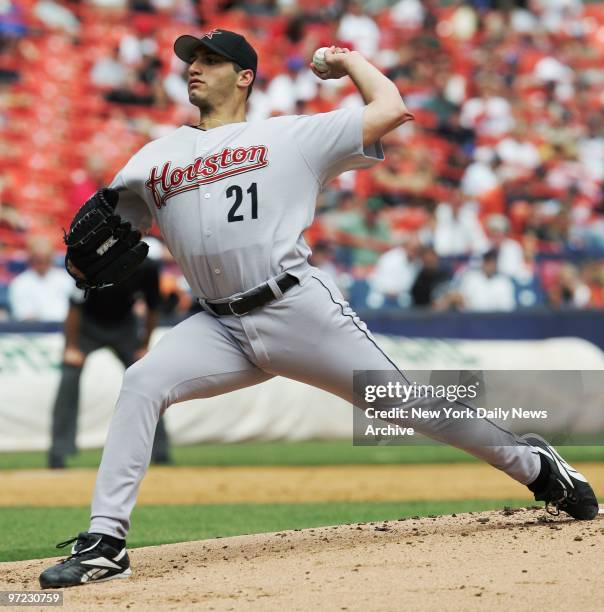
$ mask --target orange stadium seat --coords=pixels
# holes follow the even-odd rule
[[[7,88],[15,101],[1,111],[0,135],[3,147],[0,162],[20,208],[43,229],[53,222],[69,222],[73,170],[84,169],[91,151],[103,157],[109,178],[150,135],[144,125],[180,123],[187,114],[173,104],[165,107],[141,107],[109,103],[90,82],[90,72],[96,61],[110,53],[129,34],[154,37],[165,77],[174,65],[172,42],[179,35],[219,27],[245,31],[260,54],[260,75],[268,80],[283,72],[286,59],[294,55],[308,55],[314,48],[332,43],[338,23],[312,18],[304,25],[302,42],[293,42],[287,36],[292,15],[252,14],[240,9],[224,12],[221,0],[195,3],[205,21],[201,27],[179,21],[166,9],[153,14],[133,14],[125,10],[101,9],[92,2],[71,2],[66,5],[80,19],[81,27],[77,38],[47,29],[32,13],[38,0],[18,0],[31,30],[19,52],[27,55],[0,65],[17,67],[21,78]],[[450,156],[459,148],[436,133],[440,116],[424,106],[434,90],[434,74],[416,75],[412,67],[402,94],[415,100],[416,126],[396,142],[420,154],[408,167],[413,171],[421,162],[421,153],[425,151],[435,180],[429,188],[422,190],[421,196],[436,203],[446,196],[440,183],[458,183],[464,169]],[[490,48],[479,47],[480,39],[461,44],[456,38],[432,32],[412,33],[394,24],[387,8],[374,15],[381,32],[381,46],[392,51],[420,46],[420,38],[427,34],[433,44],[424,54],[446,60],[439,69],[465,77],[471,96],[479,89],[477,65]],[[549,94],[542,85],[529,78],[544,52],[538,45],[525,45],[515,59],[518,77],[508,85],[515,118],[531,126],[526,138],[544,150],[550,150],[553,136],[533,127],[544,124]],[[493,212],[508,214],[514,235],[521,235],[532,213],[532,200],[556,196],[543,180],[533,176],[524,187],[512,181],[480,198],[481,220]],[[585,4],[584,11],[593,27],[589,34],[589,53],[577,53],[573,69],[593,76],[604,62],[604,2]],[[567,112],[586,121],[588,115],[601,113],[604,86],[593,78],[565,107]],[[394,231],[415,232],[430,221],[426,207],[409,206],[391,211],[390,220]],[[334,97],[320,96],[306,103],[310,113],[332,110],[353,88],[344,86]],[[360,197],[372,196],[371,173],[359,172],[350,180]],[[7,250],[22,246],[23,236],[0,226],[0,241]],[[325,0],[306,0],[298,4],[308,16],[325,9]],[[471,156],[473,144],[495,146],[501,137],[479,136],[463,154]],[[439,20],[449,20],[457,8],[451,3],[436,8]],[[564,35],[551,38],[552,45],[565,45]],[[517,190],[524,193],[511,199],[506,212],[506,197]],[[548,278],[556,275],[555,267],[543,267]],[[504,48],[493,51],[503,57],[514,49]],[[601,203],[590,201],[589,206],[597,212]]]

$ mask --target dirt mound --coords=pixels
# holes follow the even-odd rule
[[[512,510],[340,526],[244,536],[136,549],[131,551],[133,578],[64,590],[65,609],[82,611],[99,609],[162,610],[365,610],[451,610],[595,609],[604,598],[604,583],[599,579],[604,557],[604,521],[600,519],[587,523],[546,515],[542,509]],[[37,589],[37,574],[49,563],[49,559],[0,564],[0,590]]]

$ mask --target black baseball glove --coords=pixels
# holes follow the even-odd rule
[[[68,272],[76,281],[76,285],[83,290],[96,289],[113,285],[129,277],[144,260],[148,252],[148,245],[141,240],[141,233],[132,229],[131,224],[123,220],[115,212],[119,197],[118,191],[105,187],[94,194],[80,209],[75,216],[70,226],[69,232],[64,233],[64,241],[67,246],[65,265]]]

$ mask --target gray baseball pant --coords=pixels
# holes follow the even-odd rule
[[[135,503],[139,486],[150,462],[153,437],[159,417],[171,404],[195,398],[206,398],[263,382],[279,374],[323,389],[352,402],[352,372],[362,370],[396,370],[395,366],[377,344],[365,326],[347,304],[332,279],[313,267],[298,284],[277,300],[243,317],[217,317],[205,311],[192,316],[170,330],[144,358],[128,368],[110,427],[97,479],[92,505],[90,531],[125,539],[130,525],[130,515]],[[512,434],[483,419],[469,420],[464,425],[464,436],[460,437],[454,422],[447,419],[428,419],[412,423],[417,431],[439,441],[455,445],[484,460],[524,484],[531,483],[538,475],[541,463],[532,448]],[[493,445],[470,445],[465,440],[488,438],[497,440]],[[417,400],[417,405],[428,409],[442,400]]]
[[[80,379],[84,366],[80,367],[62,363],[61,370],[61,377],[53,410],[51,432],[51,444],[49,455],[60,459],[77,452],[76,441],[80,391]],[[103,348],[111,348],[126,369],[135,362],[135,353],[140,344],[138,336],[138,323],[134,314],[119,322],[98,322],[82,312],[81,328],[77,337],[77,345],[87,358],[90,353]],[[169,440],[163,419],[160,419],[156,429],[153,445],[153,459],[164,461],[169,455]]]

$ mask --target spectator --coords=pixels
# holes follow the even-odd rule
[[[68,34],[75,36],[78,32],[80,28],[80,22],[73,13],[65,6],[58,3],[53,0],[39,0],[34,7],[34,14],[45,26],[51,29],[62,31]]]
[[[426,12],[420,0],[398,0],[390,10],[390,15],[392,19],[397,25],[410,30],[417,30],[421,28],[426,14]]]
[[[356,50],[371,59],[377,53],[380,36],[380,31],[374,20],[369,16],[364,13],[362,3],[358,0],[349,0],[346,10],[340,21],[339,27],[337,31],[337,37],[342,41],[349,44]]]
[[[581,164],[587,171],[593,180],[598,182],[600,185],[604,185],[604,118],[600,115],[594,115],[588,120],[586,132],[579,141],[578,146],[578,157]]]
[[[589,287],[581,278],[577,269],[574,265],[565,262],[561,267],[554,284],[549,291],[549,304],[556,308],[584,308],[588,306],[591,298],[591,293]]]
[[[537,237],[532,233],[527,233],[523,234],[521,244],[523,260],[521,270],[515,274],[513,279],[516,286],[516,298],[519,307],[527,308],[546,303],[537,261],[538,245]]]
[[[153,36],[134,33],[130,32],[121,38],[119,46],[120,59],[127,67],[137,67],[142,61],[144,56],[155,56],[158,50],[157,43]]]
[[[69,296],[74,286],[73,281],[64,269],[53,267],[53,250],[49,241],[43,236],[32,236],[29,243],[29,268],[13,279],[9,286],[9,304],[13,319],[21,321],[43,321],[58,322],[64,320],[67,313]]]
[[[548,248],[551,250],[561,250],[567,242],[570,222],[568,212],[559,200],[551,199],[551,200],[535,202],[531,207],[530,212],[525,224],[525,230],[535,234],[542,244],[549,243]]]
[[[317,92],[317,80],[309,69],[305,69],[303,60],[299,57],[293,56],[286,61],[287,72],[277,75],[270,83],[266,91],[269,101],[271,111],[278,113],[289,114],[293,113],[297,100],[308,100],[314,98]]]
[[[483,253],[487,248],[487,239],[477,215],[477,204],[466,199],[463,192],[457,188],[453,188],[450,193],[449,201],[439,204],[435,213],[435,223],[433,241],[435,250],[440,257],[456,256]]]
[[[465,127],[460,124],[460,117],[458,113],[454,113],[445,120],[440,122],[436,128],[436,132],[439,136],[447,141],[457,145],[452,153],[453,156],[460,150],[464,152],[468,152],[473,149],[475,138],[475,131],[473,128]]]
[[[582,281],[588,286],[590,296],[587,306],[590,308],[604,309],[604,267],[600,261],[590,261],[583,265],[581,272]]]
[[[162,66],[161,61],[156,55],[152,54],[148,55],[144,53],[141,63],[137,71],[137,77],[139,82],[151,88],[157,83],[160,75],[160,71]]]
[[[436,73],[434,79],[434,87],[429,98],[423,102],[422,107],[435,115],[438,124],[443,125],[447,123],[451,117],[456,116],[458,111],[458,107],[455,100],[459,95],[454,91],[455,87],[450,74],[444,68]]]
[[[516,307],[514,285],[510,279],[497,272],[498,253],[494,249],[487,252],[483,257],[481,267],[477,269],[471,269],[462,273],[454,302],[460,306],[462,310],[480,312],[511,311]]]
[[[511,278],[519,278],[524,276],[525,270],[523,249],[517,241],[509,237],[509,233],[510,225],[508,220],[504,215],[494,214],[488,217],[486,221],[486,227],[488,240],[490,249],[496,249],[498,253],[497,266],[497,271]]]
[[[367,302],[373,307],[379,307],[385,304],[407,307],[411,304],[410,292],[420,268],[420,259],[419,255],[421,247],[419,240],[416,236],[410,236],[404,245],[389,250],[380,256],[374,269],[369,278],[370,293]]]
[[[270,98],[267,92],[267,82],[263,75],[257,75],[254,84],[253,90],[248,103],[248,116],[250,121],[268,119],[271,115],[271,103]]]
[[[478,86],[478,95],[467,100],[462,106],[460,120],[462,127],[474,129],[478,134],[497,137],[505,134],[513,127],[514,123],[511,104],[503,93],[504,87],[501,81],[496,77],[483,77]]]
[[[570,246],[579,258],[604,249],[604,153],[601,72],[604,54],[599,35],[604,24],[597,10],[584,11],[582,0],[371,0],[327,3],[316,0],[267,0],[197,3],[190,0],[89,0],[86,4],[61,0],[34,0],[30,8],[10,0],[0,3],[0,159],[4,208],[0,209],[0,241],[6,250],[23,248],[26,232],[47,226],[65,226],[84,199],[149,138],[159,137],[168,125],[191,123],[185,65],[173,59],[167,68],[164,42],[185,23],[211,27],[217,15],[225,27],[239,30],[247,12],[250,32],[261,53],[260,69],[250,101],[249,119],[265,118],[274,113],[315,113],[360,104],[347,79],[322,83],[307,71],[306,62],[314,49],[334,41],[368,54],[393,80],[419,119],[386,143],[386,161],[371,171],[350,171],[330,184],[320,198],[326,210],[317,221],[329,230],[323,238],[341,246],[324,256],[326,265],[332,257],[342,278],[370,274],[380,255],[391,249],[390,236],[398,231],[417,233],[443,257],[477,255],[498,243],[488,225],[491,214],[507,215],[515,236],[523,235],[524,258],[521,263],[507,228],[500,244],[500,271],[514,274],[519,304],[539,303],[541,268],[534,261],[543,251],[561,254]],[[396,209],[377,214],[376,226],[368,230],[361,209],[332,212],[343,191],[353,191],[358,201],[375,196]],[[578,278],[590,291],[589,305],[599,304],[597,274],[578,263]],[[86,150],[73,144],[91,141],[99,172],[87,169]],[[440,190],[460,184],[465,192],[459,204],[447,200]],[[573,274],[568,273],[557,295],[568,293]],[[569,299],[552,297],[561,304]]]
[[[539,16],[541,24],[548,31],[554,33],[564,32],[573,33],[573,26],[577,27],[577,22],[583,12],[583,0],[530,0],[530,7]]]
[[[386,158],[384,163],[377,165],[371,172],[372,183],[371,188],[372,193],[378,196],[386,203],[392,205],[402,204],[415,195],[422,195],[433,185],[434,179],[433,168],[428,155],[425,150],[419,147],[408,149],[392,143],[386,147],[385,154]]]
[[[541,160],[538,148],[534,143],[527,139],[527,126],[519,124],[510,133],[510,134],[498,142],[495,148],[495,153],[502,163],[502,170],[505,174],[505,180],[511,180],[525,179],[530,177],[532,172],[540,165]]]
[[[175,104],[185,106],[189,104],[187,79],[188,67],[184,67],[181,71],[175,70],[171,70],[167,76],[163,79],[163,88],[169,100]],[[254,93],[258,85],[255,82]]]
[[[314,245],[311,260],[312,265],[324,271],[334,278],[338,277],[338,271],[334,262],[335,256],[333,245],[329,242],[319,241]]]
[[[552,83],[556,84],[561,83],[572,83],[574,76],[573,70],[566,65],[554,56],[545,56],[536,63],[534,70],[534,75],[536,79],[545,83]]]
[[[488,194],[496,189],[500,186],[500,181],[495,171],[498,161],[494,152],[490,147],[478,147],[475,151],[474,156],[474,160],[466,169],[461,180],[461,186],[463,191],[470,197],[479,198]]]
[[[479,18],[471,2],[466,0],[462,0],[459,4],[459,7],[455,9],[451,19],[451,24],[453,36],[459,40],[463,41],[472,39],[475,35],[479,26]]]
[[[90,75],[92,83],[97,87],[102,88],[113,89],[121,87],[125,82],[128,74],[126,69],[120,60],[120,51],[118,45],[112,49],[110,54],[97,60],[93,66]]]
[[[516,6],[513,10],[510,16],[510,26],[512,31],[518,33],[525,34],[527,35],[536,30],[539,24],[539,21],[536,15],[524,6]]]
[[[435,304],[441,296],[445,294],[451,276],[448,270],[442,265],[436,252],[432,246],[424,246],[421,251],[421,266],[413,284],[411,289],[411,293],[413,306],[420,308],[426,308]]]
[[[155,92],[148,87],[141,83],[135,71],[129,70],[126,75],[126,79],[121,86],[111,90],[105,94],[105,99],[110,102],[129,105],[152,106],[156,100]]]
[[[379,214],[381,203],[380,199],[369,200],[362,210],[351,210],[340,217],[334,238],[342,245],[350,249],[350,257],[352,266],[362,268],[375,265],[381,253],[389,249],[391,233],[389,224]]]
[[[549,169],[546,174],[545,179],[546,185],[552,189],[552,193],[562,197],[570,191],[583,194],[593,201],[598,197],[601,186],[597,181],[594,181],[588,169],[584,165],[580,163],[574,150],[567,147],[558,146],[555,149],[552,156],[549,161]]]

